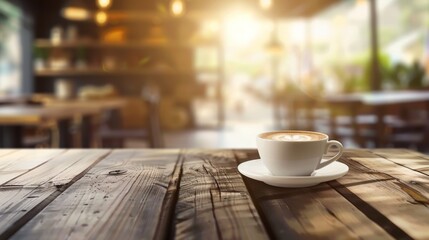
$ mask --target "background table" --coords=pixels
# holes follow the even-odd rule
[[[94,134],[99,129],[93,123],[97,117],[109,111],[117,111],[125,105],[126,101],[121,98],[116,98],[100,100],[60,100],[53,98],[36,98],[32,99],[28,97],[27,100],[39,103],[39,105],[30,105],[22,104],[4,105],[0,106],[0,127],[2,134],[2,147],[7,147],[18,148],[22,147],[23,141],[23,128],[26,126],[40,126],[52,121],[57,122],[59,131],[59,146],[63,148],[68,148],[75,147],[72,143],[72,138],[70,135],[70,128],[75,117],[81,118],[81,145],[78,147],[88,148],[92,147],[94,142],[96,142]]]
[[[424,104],[426,112],[426,119],[408,119],[408,121],[412,121],[419,120],[422,124],[426,123],[428,125],[429,119],[429,91],[413,91],[408,91],[376,92],[350,93],[351,94],[340,94],[328,96],[323,99],[330,105],[343,105],[349,112],[352,118],[352,124],[355,130],[355,134],[359,135],[360,134],[357,128],[357,116],[359,113],[359,108],[362,106],[372,107],[374,110],[376,124],[373,125],[373,129],[376,134],[376,139],[375,143],[376,147],[385,147],[388,140],[386,137],[386,125],[385,118],[387,114],[387,107],[394,107],[398,109],[415,109],[416,104]],[[427,141],[429,138],[429,127],[425,125],[425,130],[423,141]],[[336,121],[331,118],[331,128],[336,129]],[[406,120],[404,124],[408,124]]]
[[[49,149],[45,150],[25,150],[3,149],[0,154],[0,238],[24,239],[163,239],[173,237],[177,239],[266,239],[270,238],[279,239],[396,239],[429,239],[429,156],[403,149],[347,150],[341,160],[350,167],[349,173],[340,179],[308,188],[292,189],[271,187],[262,183],[241,176],[236,169],[238,163],[258,157],[256,150],[216,150],[168,149],[160,150],[132,149],[110,150],[106,149],[80,150]]]
[[[78,108],[54,107],[15,105],[0,106],[0,126],[2,137],[2,147],[6,147],[18,148],[22,147],[23,141],[23,128],[26,126],[40,126],[49,122],[49,121],[53,121],[57,122],[59,131],[59,147],[72,147],[72,140],[70,134],[70,129],[71,123],[74,117],[79,116],[84,117],[93,115],[99,113],[96,109]],[[82,139],[84,139],[92,137],[84,133]],[[86,120],[84,123],[88,124]],[[85,133],[89,133],[87,130]]]
[[[97,115],[91,114],[83,114],[82,116],[81,137],[82,135],[81,144],[83,148],[90,148],[95,146],[99,147],[99,142],[102,141],[95,136],[95,132],[98,132],[101,126],[100,125],[108,124],[115,126],[120,125],[122,119],[119,112],[121,108],[125,106],[127,102],[125,98],[115,97],[116,98],[96,99],[79,99],[61,100],[42,95],[34,98],[33,100],[41,103],[46,107],[62,109],[68,109],[69,111],[78,113],[82,111],[102,113],[101,120],[97,121],[96,118]],[[95,122],[100,122],[97,124],[92,124]],[[98,142],[98,144],[94,144],[94,142]]]

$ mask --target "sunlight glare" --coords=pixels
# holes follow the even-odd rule
[[[226,18],[225,23],[225,34],[224,38],[227,45],[240,46],[245,47],[252,43],[258,35],[260,26],[260,23],[249,13],[242,12],[233,14]]]
[[[207,21],[203,21],[201,29],[201,34],[205,37],[209,38],[214,36],[215,34],[219,32],[219,24],[217,21],[213,20],[205,20]]]

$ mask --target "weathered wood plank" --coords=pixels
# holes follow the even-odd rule
[[[245,177],[245,181],[248,188],[266,226],[272,237],[278,239],[388,239],[392,239],[392,237],[336,191],[327,184],[320,184],[316,186],[308,188],[279,188],[270,186],[258,181],[253,180]],[[241,163],[248,160],[259,158],[257,151],[253,150],[236,150],[237,161]]]
[[[67,183],[79,173],[86,169],[99,158],[108,154],[110,150],[100,149],[94,149],[90,151],[79,149],[74,149],[65,151],[60,157],[56,157],[34,169],[8,182],[7,185],[21,186],[37,186],[45,183],[49,181],[50,184],[58,187]]]
[[[6,166],[7,165],[8,159],[6,158],[2,158],[5,156],[13,153],[17,151],[17,149],[6,149],[2,148],[4,149],[0,149],[0,168],[1,170],[4,166],[6,162]]]
[[[242,179],[237,169],[237,164],[231,150],[189,150],[182,155],[183,159],[183,173],[180,184],[179,200],[176,208],[175,229],[175,239],[267,239],[268,237],[256,210],[247,191]]]
[[[409,158],[422,157],[426,157],[428,160],[428,156],[422,153],[414,151],[414,150],[399,148],[393,149],[395,148],[390,148],[386,149],[360,149],[361,152],[366,152],[368,156],[369,157],[373,157],[376,155],[387,158],[393,157],[396,158]],[[363,156],[359,155],[358,157],[365,157],[367,156]]]
[[[18,151],[8,152],[4,155],[0,157],[0,184],[3,184],[13,179],[50,160],[54,157],[61,154],[66,150],[58,149],[45,149],[36,151],[33,149],[22,149]]]
[[[380,174],[385,175],[386,179],[395,180],[396,184],[405,187],[409,187],[413,189],[421,195],[428,199],[427,203],[429,204],[429,177],[425,174],[419,172],[402,166],[392,161],[387,160],[384,158],[362,158],[354,157],[350,159],[372,170],[368,170],[369,175],[375,175]],[[426,166],[429,167],[429,161],[426,161]],[[369,181],[373,178],[368,178]]]
[[[429,175],[429,156],[418,152],[407,149],[376,149],[374,150],[370,150],[370,152],[381,157],[383,157],[391,161],[408,168],[419,172],[424,174]]]
[[[72,182],[79,178],[81,174],[109,152],[108,150],[94,150],[91,154],[77,150],[71,150],[59,155],[57,154],[65,150],[23,150],[17,152],[24,153],[27,157],[20,155],[22,157],[17,159],[15,154],[7,155],[23,162],[15,161],[5,169],[15,170],[21,175],[0,186],[0,238],[8,237],[17,230],[57,196],[63,190]],[[52,180],[59,176],[65,176],[66,178],[61,178],[61,185],[56,186]],[[65,171],[67,174],[63,175]]]
[[[164,202],[168,189],[175,191],[169,185],[177,183],[177,179],[171,182],[175,167],[181,167],[176,165],[180,150],[131,150],[116,150],[96,165],[83,177],[66,190],[14,235],[14,240],[30,236],[36,239],[119,239],[123,238],[132,239],[154,239],[157,230],[165,232],[168,226],[158,226],[158,222],[169,223],[158,218],[163,215]],[[117,175],[112,175],[108,173],[115,170],[124,170],[127,172]]]
[[[429,180],[427,175],[402,166],[379,156],[383,155],[367,152],[373,155],[370,157],[348,157],[346,152],[344,160],[348,165],[350,169],[349,174],[337,180],[341,185],[333,185],[341,193],[356,205],[363,211],[365,208],[367,214],[378,214],[384,218],[378,223],[389,227],[392,235],[397,238],[429,239],[429,231],[427,231],[429,224]],[[368,208],[373,213],[368,213]]]

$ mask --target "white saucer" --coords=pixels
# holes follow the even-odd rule
[[[347,173],[349,169],[347,165],[337,161],[330,164],[323,168],[317,170],[313,172],[312,176],[276,176],[272,175],[262,162],[263,161],[259,159],[243,162],[238,167],[239,172],[247,177],[260,181],[272,186],[281,187],[287,187],[291,188],[306,187],[313,186],[323,182],[334,180],[343,176]]]

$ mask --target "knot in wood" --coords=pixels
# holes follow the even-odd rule
[[[117,170],[108,171],[110,172],[107,174],[112,175],[119,175],[124,174],[128,171],[127,170],[119,169]]]

